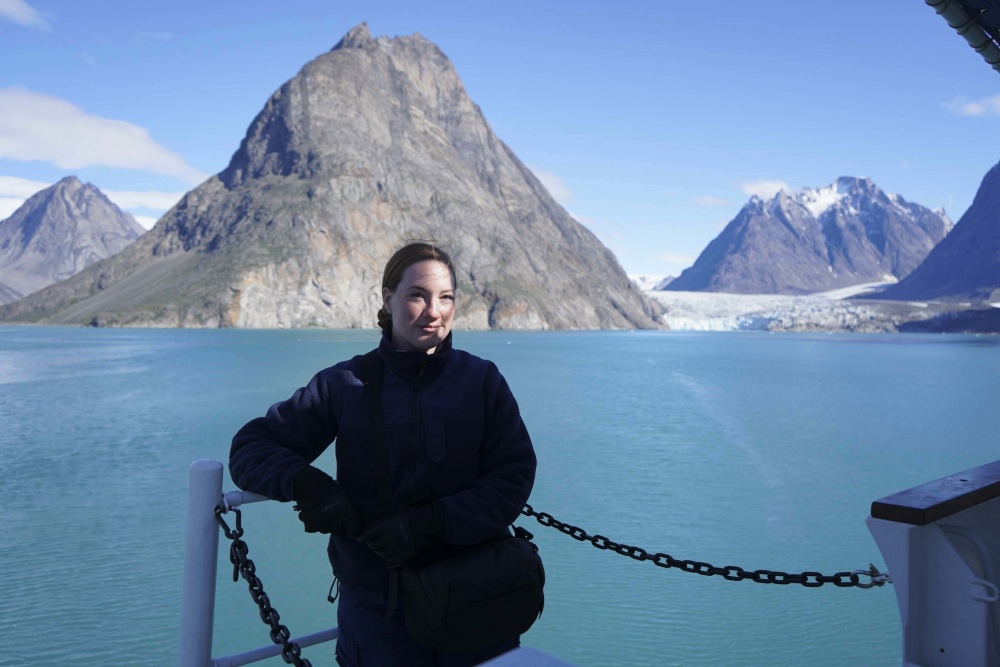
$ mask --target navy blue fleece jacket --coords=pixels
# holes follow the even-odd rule
[[[493,363],[452,347],[450,334],[433,355],[394,350],[384,335],[378,349],[383,362],[383,399],[394,501],[400,504],[432,503],[444,526],[444,541],[456,544],[474,544],[498,535],[516,519],[530,494],[537,465],[532,443],[506,381]],[[357,376],[361,355],[321,371],[287,400],[271,406],[266,415],[248,422],[233,438],[229,461],[231,476],[240,488],[281,501],[293,501],[292,478],[336,441],[336,484],[366,518],[379,512],[376,460],[369,442],[369,419],[363,386]],[[384,588],[388,578],[385,563],[358,540],[348,537],[331,537],[328,551],[335,575],[346,583],[373,588]]]

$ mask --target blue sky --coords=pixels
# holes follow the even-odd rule
[[[0,0],[0,219],[7,216],[29,195],[71,173],[96,185],[148,227],[186,191],[224,168],[265,100],[308,61],[328,50],[352,27],[365,20],[374,36],[420,33],[443,49],[496,133],[545,182],[557,200],[613,250],[627,273],[676,275],[694,259],[753,194],[827,186],[840,176],[870,176],[879,187],[931,208],[944,207],[955,222],[966,211],[985,172],[1000,160],[1000,77],[921,0],[840,0],[836,2],[716,0],[712,2],[476,1],[237,1]]]

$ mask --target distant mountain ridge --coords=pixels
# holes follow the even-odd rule
[[[408,237],[432,237],[448,245],[460,273],[456,327],[534,329],[655,328],[663,308],[646,297],[628,278],[611,252],[563,209],[493,131],[466,92],[449,59],[421,35],[374,39],[364,23],[351,30],[331,51],[316,58],[272,95],[252,123],[228,167],[190,192],[133,246],[71,279],[0,310],[0,320],[142,326],[325,327],[372,327],[381,298],[379,288],[384,261]]]
[[[712,291],[751,294],[807,294],[867,283],[903,278],[919,265],[935,245],[948,234],[953,225],[943,211],[936,212],[883,191],[867,178],[842,177],[827,187],[790,193],[782,191],[768,201],[754,196],[720,234],[703,251],[694,264],[665,288],[674,291]]]
[[[979,303],[1000,303],[1000,163],[985,175],[971,205],[956,224],[954,230],[932,250],[923,263],[899,283],[871,297],[881,299],[957,301]]]
[[[145,231],[131,215],[123,212],[92,184],[84,184],[76,176],[69,176],[32,196],[7,219],[0,221],[0,304],[14,302],[49,285],[71,277],[98,261],[119,252],[140,237]]]

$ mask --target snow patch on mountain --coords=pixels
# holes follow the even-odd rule
[[[846,197],[846,194],[839,192],[836,183],[831,186],[814,190],[807,188],[795,194],[795,198],[799,200],[812,215],[813,217],[818,219],[820,215]]]
[[[813,296],[836,300],[848,298],[871,292],[886,286],[897,283],[898,279],[893,276],[886,274],[882,282],[876,282],[860,284],[844,288],[814,294]]]

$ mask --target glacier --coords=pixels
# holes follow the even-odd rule
[[[764,294],[737,294],[713,292],[691,292],[644,290],[645,294],[665,307],[666,312],[661,319],[666,326],[675,331],[768,331],[896,333],[902,324],[925,321],[955,309],[955,304],[853,300],[847,297],[872,289],[884,283],[873,283],[846,290],[803,296]]]

